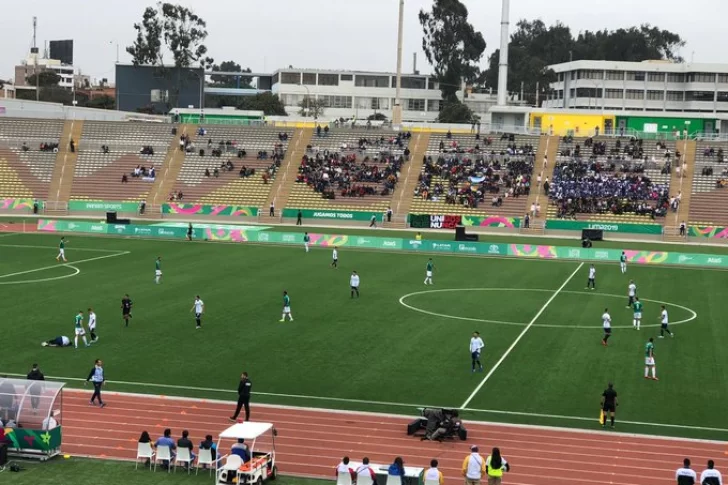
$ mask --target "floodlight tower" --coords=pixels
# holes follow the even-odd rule
[[[509,34],[509,6],[510,0],[502,0],[501,33],[500,40],[499,63],[497,97],[497,106],[506,106],[507,101],[508,56]]]
[[[403,41],[404,2],[404,0],[400,0],[399,3],[398,38],[397,49],[396,85],[395,104],[393,111],[392,121],[394,125],[400,125],[402,122],[401,90],[402,57]]]

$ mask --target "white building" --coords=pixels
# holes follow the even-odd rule
[[[610,111],[621,110],[659,112],[728,113],[728,64],[680,64],[662,61],[626,62],[604,61],[574,61],[549,66],[558,75],[558,80],[550,85],[551,92],[543,105],[544,108],[587,109]]]
[[[382,72],[319,70],[290,68],[275,71],[272,76],[271,91],[281,99],[289,115],[297,115],[301,109],[300,104],[307,97],[323,100],[326,107],[323,115],[324,119],[352,118],[364,119],[373,114],[381,113],[391,120],[396,96],[396,74]],[[441,104],[441,93],[438,82],[430,76],[417,74],[403,74],[401,81],[401,101],[404,121],[416,122],[421,121],[434,121],[438,116]],[[496,100],[495,94],[466,94],[462,87],[457,94],[475,113],[484,117]]]
[[[69,65],[62,64],[60,60],[42,58],[37,54],[31,53],[27,59],[20,65],[15,66],[15,86],[27,86],[27,78],[33,75],[36,71],[41,72],[46,70],[55,72],[60,78],[58,86],[63,88],[72,89],[74,85],[74,67]]]

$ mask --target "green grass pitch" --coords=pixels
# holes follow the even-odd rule
[[[1,373],[25,373],[37,361],[47,375],[84,379],[95,357],[105,359],[107,376],[116,390],[232,399],[240,372],[248,370],[254,382],[255,402],[415,414],[417,405],[467,407],[466,419],[595,428],[600,396],[607,382],[612,380],[620,396],[618,427],[623,431],[723,439],[728,435],[728,417],[722,410],[728,398],[725,272],[631,265],[624,276],[615,264],[597,264],[597,291],[586,291],[587,263],[435,256],[434,286],[423,285],[427,255],[339,249],[339,269],[330,268],[331,250],[267,246],[179,242],[70,236],[66,251],[69,265],[56,264],[57,235],[17,235],[0,239],[0,288],[3,298]],[[89,349],[42,349],[40,342],[61,334],[73,338],[73,316],[92,306],[98,315],[99,342]],[[656,339],[657,382],[644,380],[644,344],[659,333],[659,306],[663,303],[669,311],[675,338]],[[642,331],[631,329],[631,310],[625,308],[628,279],[634,279],[645,305]],[[486,344],[483,373],[470,373],[468,342],[473,330],[479,330]],[[608,348],[601,347],[601,313],[608,306],[615,328]],[[119,301],[128,292],[135,304],[130,328],[123,327]],[[202,330],[196,330],[191,306],[198,293],[206,304]],[[289,292],[295,322],[280,323],[283,289]],[[361,299],[350,299],[349,276],[354,269],[361,275]],[[163,283],[154,285],[154,259],[162,256]]]

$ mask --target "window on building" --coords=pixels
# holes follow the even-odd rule
[[[684,83],[685,81],[685,76],[684,74],[672,73],[668,73],[667,78],[667,82],[670,83]]]
[[[688,75],[689,82],[712,83],[716,82],[715,81],[715,74],[711,73],[692,73]]]
[[[427,103],[427,111],[434,112],[438,112],[440,111],[440,107],[441,105],[440,100],[428,100]]]
[[[339,74],[321,73],[318,76],[318,84],[324,86],[337,86],[339,83]]]
[[[275,73],[272,78],[272,84],[274,85],[279,83],[280,81],[280,75],[279,73]]]
[[[348,96],[333,96],[328,95],[324,96],[318,96],[319,100],[322,100],[326,108],[351,108],[353,103],[352,97]]]
[[[299,95],[293,94],[281,94],[280,97],[282,103],[286,106],[298,106],[305,97]]]
[[[426,107],[426,99],[403,99],[403,109],[409,111],[425,111]]]
[[[718,92],[717,95],[717,101],[720,102],[728,102],[728,92]]]
[[[623,97],[623,90],[621,89],[606,89],[605,92],[605,98],[612,99],[622,99]]]
[[[316,85],[316,73],[308,73],[304,72],[302,75],[302,84],[305,85]]]
[[[669,101],[683,101],[683,92],[681,91],[667,91],[666,94],[666,100]]]
[[[437,79],[432,77],[429,77],[427,83],[427,88],[430,90],[435,90],[439,89],[439,85]]]
[[[426,89],[426,78],[422,77],[418,77],[402,76],[401,81],[403,89]]]
[[[647,95],[647,99],[649,100],[656,101],[660,101],[664,99],[664,93],[663,91],[655,90],[648,90]]]
[[[389,82],[390,80],[388,76],[362,75],[356,75],[355,80],[355,86],[360,87],[366,87],[385,88],[389,87]]]
[[[627,91],[626,89],[626,94],[625,99],[632,100],[639,100],[644,99],[644,91],[642,90],[638,90],[628,89]]]
[[[652,72],[648,73],[648,81],[653,82],[664,82],[665,80],[665,73],[659,73]]]
[[[575,96],[576,90],[573,88],[572,87],[569,91],[569,95],[572,100]]]
[[[728,84],[728,74],[719,74],[718,77],[718,83],[727,84]]]
[[[341,74],[340,78],[342,82],[343,81],[353,81],[353,75],[351,74]]]
[[[281,75],[281,84],[291,84],[300,85],[300,73],[296,72],[282,72]]]
[[[714,99],[714,92],[702,91],[685,91],[685,101],[703,101],[712,102]]]
[[[564,90],[558,90],[557,92],[558,98],[559,100],[563,100],[564,96]]]
[[[564,73],[559,73],[558,76],[558,80],[559,82],[563,82],[564,80]]]
[[[644,72],[632,71],[628,71],[626,74],[626,79],[629,81],[644,81],[645,79],[645,74]]]
[[[579,79],[602,79],[603,77],[603,71],[597,70],[579,70],[578,73]]]
[[[576,78],[577,72],[575,71],[571,71],[569,74],[570,80],[575,80]]]
[[[606,79],[609,80],[620,80],[618,81],[624,80],[624,72],[620,71],[606,71]]]
[[[579,98],[602,98],[602,88],[576,88],[576,96]]]

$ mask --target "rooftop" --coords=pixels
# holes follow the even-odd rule
[[[694,73],[698,72],[709,73],[728,73],[728,64],[708,63],[675,63],[667,61],[655,60],[651,60],[640,62],[605,61],[599,60],[579,60],[577,61],[568,62],[547,66],[557,73],[568,72],[578,70],[603,70],[626,71],[661,72],[674,73]]]

